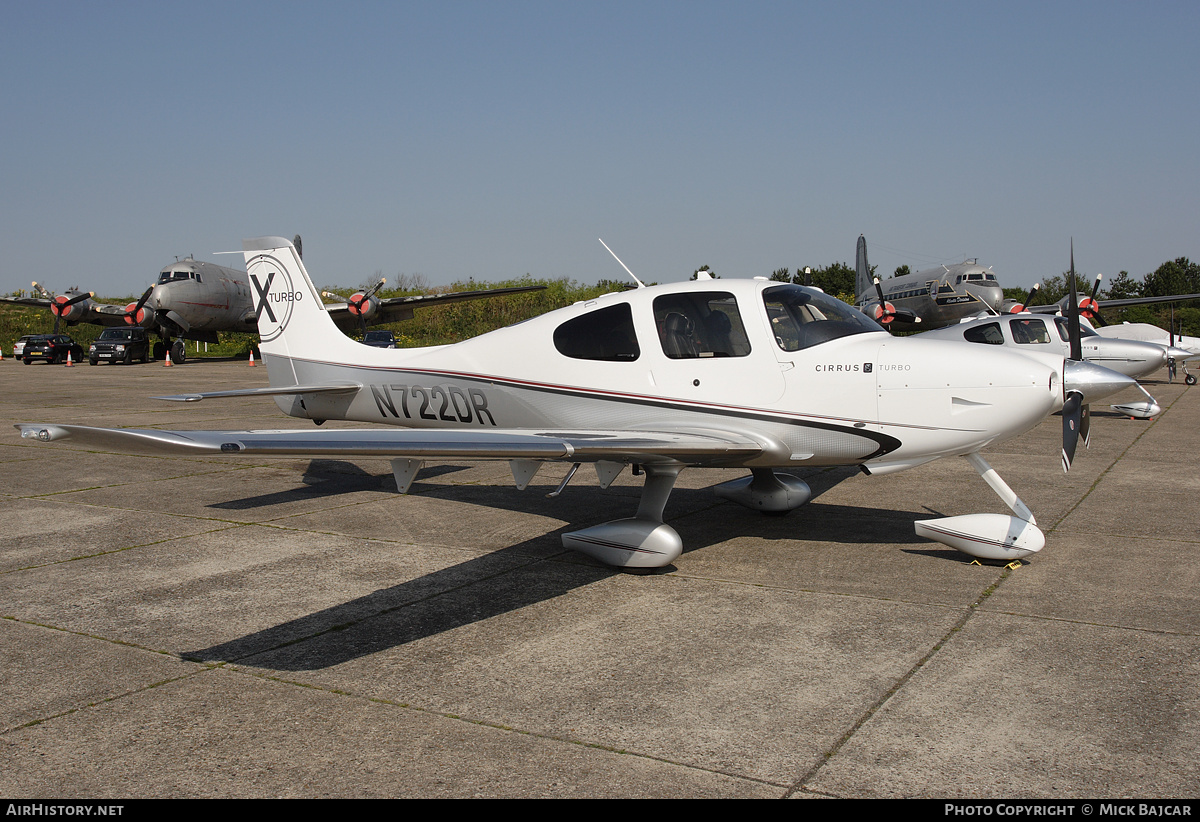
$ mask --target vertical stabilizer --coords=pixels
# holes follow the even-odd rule
[[[870,295],[875,293],[867,258],[867,248],[864,235],[860,234],[857,242],[856,259],[856,296],[861,302],[864,298],[863,294]]]
[[[243,240],[243,248],[253,299],[260,340],[260,350],[269,359],[272,355],[296,359],[321,360],[340,360],[358,350],[358,345],[343,334],[330,318],[318,291],[310,279],[294,244],[280,236]]]

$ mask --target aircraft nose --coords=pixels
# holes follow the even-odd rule
[[[1064,369],[1064,393],[1075,392],[1082,394],[1085,402],[1092,402],[1112,395],[1126,388],[1136,385],[1137,380],[1108,368],[1084,361],[1067,360]]]
[[[148,302],[158,310],[171,310],[170,288],[165,284],[161,284],[154,287]]]
[[[966,290],[987,305],[994,311],[999,312],[1001,308],[1004,298],[1002,289],[997,285],[977,283],[967,283],[965,286]]]

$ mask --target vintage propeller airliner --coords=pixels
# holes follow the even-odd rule
[[[1027,431],[1055,411],[1064,410],[1064,467],[1068,467],[1086,418],[1086,404],[1133,384],[1130,378],[1088,363],[945,340],[896,339],[859,311],[814,289],[762,280],[698,280],[611,293],[452,345],[396,350],[365,348],[336,329],[292,242],[274,236],[244,242],[248,274],[253,284],[270,387],[177,396],[177,400],[272,395],[284,413],[321,423],[330,418],[390,425],[346,430],[210,431],[120,430],[53,424],[19,424],[24,438],[157,453],[389,458],[400,491],[404,493],[427,458],[489,458],[509,461],[517,488],[525,488],[544,461],[573,463],[564,486],[580,463],[591,462],[604,488],[628,465],[647,477],[635,515],[562,535],[563,544],[616,567],[666,567],[683,552],[680,537],[662,516],[679,472],[688,465],[748,469],[749,475],[715,487],[718,495],[765,513],[786,513],[809,500],[809,486],[783,469],[817,465],[858,465],[868,474],[886,474],[949,456],[964,456],[1016,515],[980,514],[918,521],[918,533],[980,557],[1013,560],[1039,551],[1045,542],[1031,512],[980,455],[981,448]]]

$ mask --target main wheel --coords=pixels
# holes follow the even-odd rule
[[[1190,386],[1197,385],[1197,379],[1196,375],[1188,374],[1185,378],[1185,383]]]
[[[173,364],[183,364],[186,360],[186,346],[184,340],[176,340],[171,347],[171,356]]]

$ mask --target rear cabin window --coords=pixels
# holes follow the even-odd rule
[[[1015,342],[1021,344],[1047,344],[1051,341],[1044,320],[1040,318],[1031,318],[1027,319],[1015,319],[1010,322],[1010,328]]]
[[[729,292],[694,292],[660,296],[654,300],[655,321],[664,354],[670,359],[680,359],[748,356],[751,349],[735,298]]]
[[[964,332],[964,339],[969,342],[996,345],[1003,345],[1005,341],[1002,332],[998,323],[993,322],[974,327],[969,329]]]
[[[565,356],[575,359],[624,362],[637,360],[640,355],[640,350],[633,324],[631,310],[628,304],[620,304],[595,310],[561,324],[554,332],[553,339],[556,349]]]

